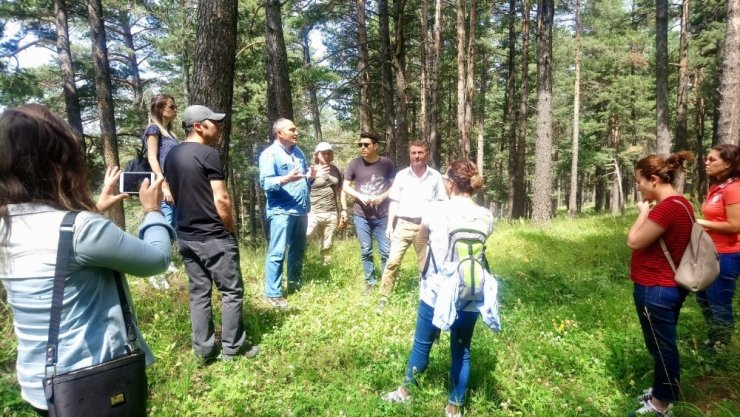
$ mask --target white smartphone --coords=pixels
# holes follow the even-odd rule
[[[145,179],[149,179],[150,184],[154,182],[155,178],[155,174],[152,172],[122,172],[120,178],[119,184],[119,188],[121,193],[133,194],[138,194],[140,189],[141,185]]]

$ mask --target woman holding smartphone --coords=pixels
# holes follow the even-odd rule
[[[713,240],[719,254],[720,270],[718,278],[705,290],[697,293],[697,299],[708,326],[708,348],[712,350],[729,344],[734,328],[734,320],[732,307],[737,278],[740,273],[740,180],[740,153],[737,146],[732,144],[723,144],[713,147],[710,151],[705,162],[706,173],[711,178],[713,183],[709,188],[707,197],[702,207],[703,219],[698,220]]]
[[[7,302],[12,311],[15,333],[18,339],[17,375],[22,397],[42,415],[48,415],[43,383],[60,225],[63,217],[70,211],[80,211],[74,224],[72,250],[69,256],[59,336],[59,358],[55,372],[61,374],[114,359],[125,353],[127,334],[113,271],[142,276],[147,276],[162,272],[170,262],[170,246],[175,233],[166,222],[160,210],[162,178],[151,184],[146,179],[138,192],[145,215],[136,237],[127,233],[100,214],[127,196],[116,191],[120,173],[116,167],[107,170],[103,189],[97,204],[90,197],[88,169],[80,146],[69,126],[45,107],[36,103],[6,110],[0,117],[0,280],[7,293]],[[146,355],[148,365],[155,359],[137,328],[139,345]],[[123,284],[129,304],[133,307],[125,278]]]
[[[172,131],[172,123],[177,115],[177,107],[172,96],[165,94],[158,94],[151,98],[149,114],[149,124],[144,133],[147,152],[147,157],[153,173],[159,178],[164,178],[163,168],[165,160],[170,150],[179,143],[176,136]],[[162,185],[163,199],[160,207],[167,221],[172,227],[176,227],[176,206],[168,184],[165,180]],[[163,275],[158,275],[150,278],[150,283],[155,289],[164,290],[169,288],[169,283]],[[171,264],[166,272],[170,273],[175,272],[176,268]]]
[[[689,242],[694,219],[691,203],[675,190],[673,183],[677,170],[682,168],[683,162],[692,158],[692,153],[680,152],[664,158],[654,155],[643,158],[636,164],[635,175],[642,200],[636,205],[640,213],[628,233],[627,245],[633,250],[630,265],[630,276],[634,284],[633,297],[646,346],[653,359],[653,386],[647,390],[641,398],[641,406],[633,414],[665,417],[670,411],[673,403],[679,399],[680,368],[677,341],[677,326],[680,310],[689,291],[677,286],[674,273],[660,245],[661,238],[665,242],[674,264],[678,265]]]

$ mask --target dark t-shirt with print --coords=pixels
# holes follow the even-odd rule
[[[378,160],[372,163],[367,162],[363,157],[359,157],[352,160],[347,167],[345,177],[345,181],[353,181],[355,190],[363,194],[374,196],[380,195],[390,188],[391,182],[395,176],[396,170],[394,163],[390,159],[381,156]],[[380,205],[376,206],[364,205],[357,199],[355,199],[354,206],[354,214],[369,219],[375,219],[387,217],[388,213],[389,200],[386,198]]]
[[[222,163],[217,150],[211,147],[195,142],[184,142],[172,148],[166,160],[164,172],[177,206],[177,235],[180,240],[204,241],[214,238],[227,238],[229,234],[219,216],[215,205],[211,180],[225,180]]]

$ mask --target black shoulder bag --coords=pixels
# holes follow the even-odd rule
[[[56,374],[56,366],[58,358],[58,340],[66,276],[72,248],[74,223],[78,212],[70,212],[65,215],[61,223],[52,299],[51,317],[46,355],[46,366],[43,384],[50,417],[70,417],[93,416],[120,417],[146,417],[146,403],[148,388],[145,367],[145,354],[139,349],[133,322],[131,309],[126,298],[120,272],[114,270],[116,284],[127,333],[126,353],[119,357],[103,363],[79,369],[63,374]]]
[[[126,162],[123,171],[128,172],[151,172],[152,170],[148,159],[147,142],[146,136],[144,136],[142,140],[142,146],[136,150],[134,158]],[[158,136],[161,142],[161,132]]]

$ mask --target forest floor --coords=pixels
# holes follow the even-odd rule
[[[411,347],[418,302],[418,277],[413,254],[408,252],[394,293],[382,314],[375,313],[378,295],[363,296],[364,284],[356,239],[338,240],[331,265],[323,268],[315,244],[309,248],[304,266],[305,287],[287,297],[292,309],[281,311],[272,310],[263,299],[263,250],[242,249],[241,262],[245,286],[244,319],[251,341],[261,346],[259,357],[200,366],[191,353],[187,279],[182,269],[170,278],[171,290],[155,292],[145,279],[130,278],[140,325],[158,360],[148,371],[150,387],[149,415],[156,416],[441,416],[446,403],[449,366],[449,333],[443,333],[439,345],[433,348],[429,367],[409,404],[385,404],[379,397],[400,384]],[[624,216],[586,215],[574,221],[558,218],[545,230],[527,224],[500,221],[488,245],[489,260],[500,281],[502,332],[494,333],[479,321],[473,341],[471,382],[465,408],[465,416],[624,416],[639,405],[635,399],[652,382],[652,361],[645,348],[632,299],[628,269],[630,253],[624,240],[636,213],[630,211]],[[702,352],[706,328],[693,294],[689,296],[682,311],[679,326],[682,378],[682,400],[674,409],[674,416],[740,416],[740,334],[736,331],[732,345],[714,355]],[[0,416],[33,416],[32,410],[21,400],[15,376],[15,344],[9,308],[2,299],[0,315]],[[213,317],[218,324],[221,312],[216,307]],[[218,306],[219,294],[214,290],[214,305]],[[736,318],[740,306],[735,296]]]

